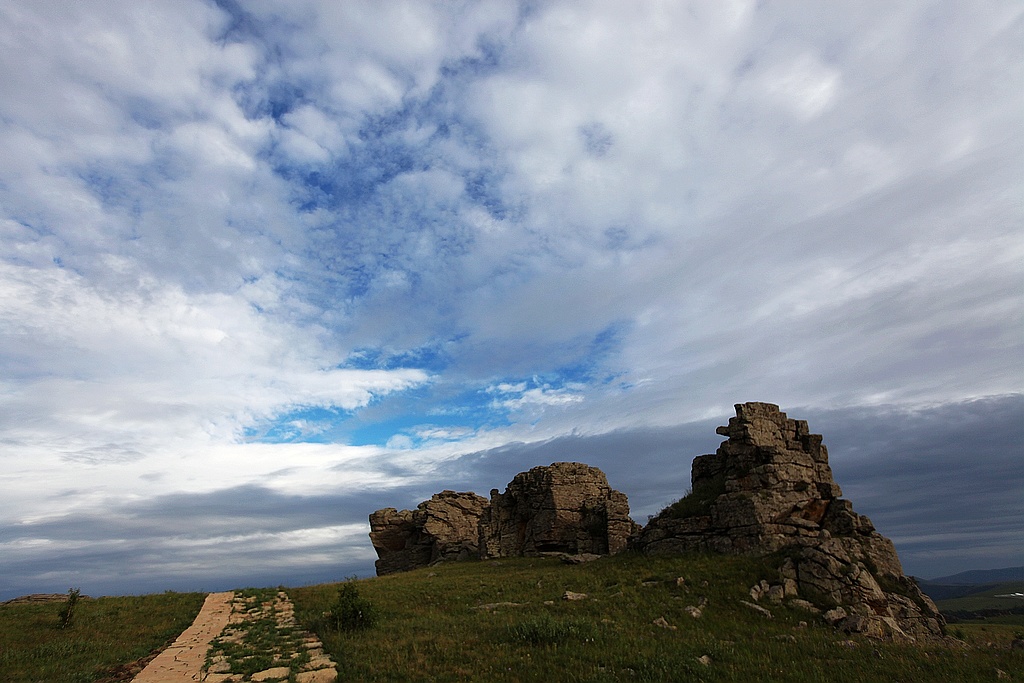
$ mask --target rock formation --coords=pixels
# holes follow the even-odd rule
[[[789,419],[776,405],[761,403],[736,404],[736,416],[716,432],[728,437],[715,454],[696,457],[691,468],[691,493],[656,516],[633,542],[635,549],[651,554],[705,551],[734,554],[767,554],[782,550],[786,557],[780,569],[782,595],[800,595],[824,606],[837,608],[827,612],[828,619],[847,631],[900,639],[941,637],[944,622],[934,605],[904,573],[892,542],[877,532],[868,517],[857,514],[834,482],[821,436],[809,432],[806,421]]]
[[[370,538],[379,558],[375,564],[378,575],[410,570],[444,560],[459,560],[478,557],[479,522],[488,506],[488,499],[471,492],[461,493],[445,490],[420,503],[415,511],[387,508],[376,511],[370,515]]]
[[[630,517],[627,497],[609,486],[605,475],[600,469],[583,464],[562,462],[546,467],[537,467],[515,476],[504,493],[492,489],[490,507],[484,514],[480,529],[480,550],[483,557],[531,556],[547,552],[603,554],[615,554],[625,549],[629,539],[637,527]]]
[[[386,508],[370,514],[371,541],[378,555],[376,566],[378,575],[413,569],[441,561],[486,557],[532,556],[550,552],[570,554],[612,554],[622,551],[638,528],[630,518],[627,497],[610,487],[601,469],[577,463],[555,463],[547,467],[537,467],[516,476],[503,494],[492,489],[490,501],[473,493],[443,492],[420,504],[415,511]]]

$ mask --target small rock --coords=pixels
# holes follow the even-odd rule
[[[645,581],[641,582],[641,585],[645,587],[650,587],[658,585],[660,582],[656,580],[647,580],[649,581]]]
[[[757,604],[746,601],[739,601],[744,605],[748,607],[761,614],[767,618],[773,618],[772,613],[768,609],[764,608]]]
[[[852,640],[842,640],[835,643],[839,646],[849,648],[853,648],[857,647],[857,643]]]
[[[524,605],[526,603],[504,602],[499,602],[497,603],[490,603],[477,606],[470,609],[479,610],[491,611],[505,607],[519,607]]]
[[[829,610],[824,613],[823,618],[826,622],[832,625],[848,617],[848,613],[841,606],[833,609]]]
[[[701,608],[694,606],[688,606],[684,608],[684,611],[692,617],[692,618],[697,619],[702,616],[702,612]]]
[[[666,629],[671,630],[677,630],[677,627],[668,623],[664,617],[660,617],[651,622],[656,626]]]
[[[681,576],[676,578],[676,585],[679,587],[685,586],[686,582],[685,578]]]
[[[821,610],[810,602],[799,598],[796,598],[789,600],[788,604],[793,607],[816,614],[820,614]]]
[[[710,656],[705,654],[698,658],[697,657],[697,661],[701,664],[705,666],[709,666],[713,661]]]
[[[998,668],[995,668],[996,677],[1000,680],[1009,679],[1010,677],[1008,673]]]
[[[556,603],[552,600],[546,600],[542,602],[544,603],[542,604],[549,606],[553,605]]]
[[[583,593],[578,593],[571,591],[565,591],[562,597],[563,600],[570,601],[578,601],[587,599],[587,594]]]
[[[272,679],[288,679],[291,670],[287,667],[275,667],[266,670],[254,673],[250,677],[252,681],[266,681]]]
[[[223,657],[216,657],[207,670],[208,672],[217,674],[224,673],[229,673],[231,670],[231,664]]]
[[[775,604],[781,604],[785,596],[785,591],[782,585],[772,585],[767,592],[767,596],[770,601]]]
[[[793,643],[797,642],[797,638],[790,634],[781,634],[773,636],[773,639],[782,641],[793,642]]]
[[[333,668],[325,668],[296,674],[296,683],[334,683],[338,680],[336,670]]]
[[[560,557],[562,562],[568,564],[581,564],[591,562],[600,559],[602,556],[592,553],[581,553],[573,555],[564,554]]]

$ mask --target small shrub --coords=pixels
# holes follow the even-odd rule
[[[725,493],[725,479],[724,474],[702,482],[702,486],[691,490],[680,499],[667,507],[658,514],[658,518],[664,517],[668,519],[683,519],[708,514],[710,504],[721,495]]]
[[[76,588],[69,589],[67,598],[58,615],[58,628],[62,629],[66,629],[72,626],[75,610],[80,597],[80,589]]]
[[[324,616],[327,628],[337,631],[351,631],[373,627],[376,622],[377,616],[376,611],[370,602],[360,596],[354,581],[346,581],[339,586],[336,600]]]

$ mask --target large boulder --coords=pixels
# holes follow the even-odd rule
[[[827,607],[841,607],[839,625],[847,630],[902,639],[941,637],[945,623],[934,605],[904,573],[892,542],[877,532],[868,517],[857,514],[832,477],[827,450],[820,435],[810,433],[806,421],[789,419],[776,405],[761,403],[736,404],[736,416],[716,431],[729,439],[714,454],[696,457],[691,467],[691,490],[685,497],[656,516],[632,543],[637,550],[651,554],[705,551],[733,554],[766,554],[786,550],[779,575],[803,596]]]
[[[480,522],[480,550],[483,557],[528,556],[551,552],[572,554],[615,554],[625,549],[629,539],[637,527],[630,517],[627,497],[609,486],[605,474],[598,468],[575,462],[559,462],[546,467],[536,467],[515,477],[502,494],[492,489],[490,507]]]
[[[378,575],[410,570],[440,561],[465,559],[478,556],[479,521],[489,503],[487,499],[474,493],[445,490],[418,505],[414,511],[387,508],[376,511],[370,515],[370,538],[379,558],[375,564]]]
[[[627,496],[610,487],[601,469],[578,463],[555,463],[547,467],[537,467],[516,476],[503,494],[493,489],[490,501],[473,493],[441,492],[412,510],[380,509],[370,515],[370,538],[379,558],[376,563],[377,575],[411,570],[441,561],[535,555],[550,552],[570,554],[613,554],[626,549],[629,538],[639,529],[630,517]]]

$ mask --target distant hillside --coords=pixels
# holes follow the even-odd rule
[[[1018,566],[1008,568],[988,570],[974,570],[962,572],[957,574],[920,581],[919,583],[946,585],[969,585],[992,584],[1015,581],[1024,581],[1024,566]]]

